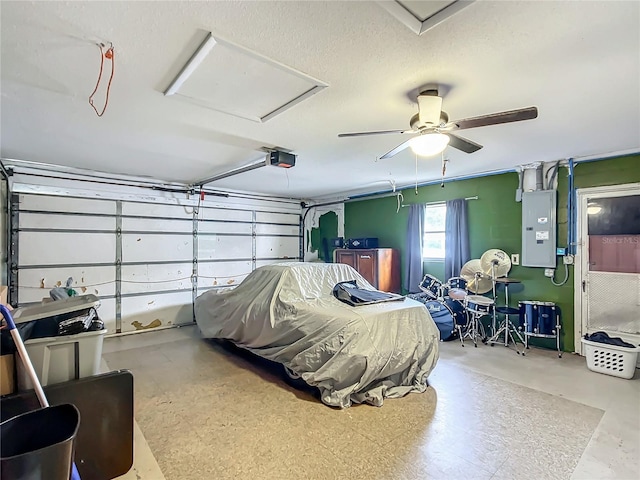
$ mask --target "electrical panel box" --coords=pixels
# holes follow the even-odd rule
[[[524,192],[522,196],[522,251],[521,262],[522,266],[556,268],[556,214],[557,194],[556,190],[540,190],[531,192]]]

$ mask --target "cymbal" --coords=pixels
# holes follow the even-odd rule
[[[460,277],[467,281],[467,291],[480,294],[489,292],[493,287],[493,283],[489,275],[482,271],[480,259],[473,259],[464,264],[460,272]]]
[[[507,253],[499,249],[489,249],[482,255],[480,260],[482,272],[499,277],[504,277],[509,271],[511,267],[511,261]]]
[[[512,283],[521,283],[521,280],[509,277],[502,277],[500,278],[496,278],[493,280],[497,283],[507,284]]]

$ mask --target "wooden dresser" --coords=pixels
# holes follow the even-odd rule
[[[350,265],[355,269],[370,283],[379,290],[389,292],[400,293],[401,289],[400,274],[400,263],[398,251],[390,248],[378,248],[374,249],[335,249],[335,255],[336,263],[342,263]]]

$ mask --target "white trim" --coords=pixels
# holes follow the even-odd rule
[[[402,1],[394,0],[392,1],[378,1],[377,3],[390,14],[402,23],[417,35],[421,35],[434,28],[463,9],[472,4],[476,0],[454,0],[448,5],[439,11],[422,21],[402,5]]]
[[[171,83],[168,88],[164,91],[164,95],[168,96],[176,94],[185,81],[189,78],[210,52],[216,44],[216,39],[212,36],[211,32],[208,32],[204,40],[197,49],[181,70],[175,79]]]
[[[584,355],[581,338],[585,330],[585,324],[588,314],[586,297],[589,289],[587,274],[588,270],[588,238],[586,216],[588,199],[616,196],[618,197],[636,195],[640,192],[640,183],[625,184],[576,189],[576,231],[577,235],[574,274],[574,349],[579,355]],[[582,281],[586,282],[586,292],[582,292]]]

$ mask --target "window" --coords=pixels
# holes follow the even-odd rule
[[[423,257],[433,259],[445,259],[445,232],[446,204],[441,204],[427,205],[425,208],[425,216],[423,242]]]

